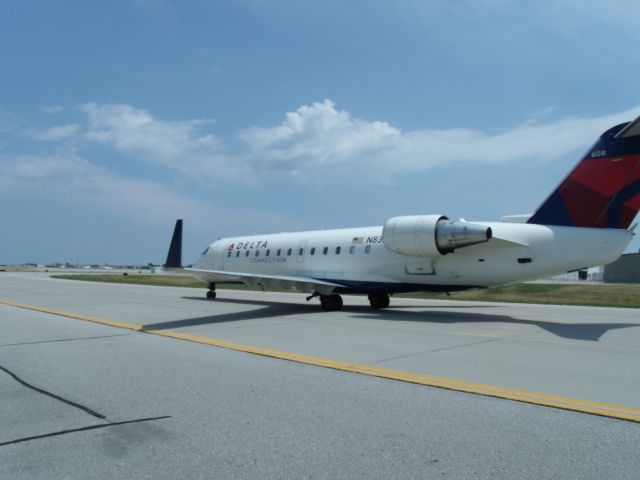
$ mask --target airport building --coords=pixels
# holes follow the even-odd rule
[[[618,260],[604,267],[604,281],[608,283],[640,283],[640,253],[632,253],[628,254],[623,254]]]

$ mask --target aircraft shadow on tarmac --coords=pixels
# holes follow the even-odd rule
[[[342,312],[353,314],[352,317],[373,320],[452,324],[457,323],[506,323],[536,326],[561,338],[577,340],[598,341],[606,333],[611,330],[640,326],[632,323],[564,323],[519,319],[509,316],[492,313],[470,313],[454,311],[452,312],[442,311],[448,308],[481,308],[494,309],[503,307],[491,305],[477,305],[460,307],[434,306],[417,307],[413,306],[394,306],[384,310],[373,310],[368,306],[352,306],[344,305]],[[227,303],[262,306],[262,308],[246,311],[213,315],[144,325],[143,330],[161,330],[256,319],[280,317],[303,314],[308,315],[322,315],[327,314],[318,308],[318,304],[292,304],[268,301],[225,299],[218,298],[214,303]],[[181,297],[185,299],[212,302],[199,297]],[[409,307],[413,310],[403,310]]]

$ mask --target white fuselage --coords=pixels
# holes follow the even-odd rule
[[[472,222],[492,228],[493,237],[486,242],[457,249],[452,253],[430,257],[406,256],[387,250],[382,239],[382,226],[249,236],[222,239],[212,243],[193,266],[199,269],[265,275],[299,276],[338,283],[349,288],[335,290],[368,292],[375,291],[393,292],[427,290],[451,290],[490,286],[543,277],[612,262],[622,253],[632,238],[631,232],[620,229],[561,227],[519,223]],[[208,282],[225,281],[213,273],[202,273],[194,275]]]

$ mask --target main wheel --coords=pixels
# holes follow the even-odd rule
[[[335,305],[334,303],[335,308],[333,309],[337,310],[341,310],[343,306],[343,301],[342,297],[338,294],[332,294],[334,295],[330,295],[335,298],[334,299]]]
[[[212,290],[208,290],[206,295],[207,299],[211,299],[212,300],[216,298],[216,292]]]
[[[321,295],[320,298],[321,306],[324,311],[333,311],[340,310],[343,305],[342,297],[338,294],[332,294],[330,295]]]
[[[387,308],[390,303],[390,298],[388,294],[381,293],[383,294],[369,294],[368,298],[370,302],[371,307],[375,309],[380,309]]]

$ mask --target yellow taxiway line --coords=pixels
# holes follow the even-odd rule
[[[116,327],[120,328],[234,350],[296,362],[349,372],[423,385],[505,399],[608,417],[636,422],[640,423],[640,409],[626,407],[564,397],[481,384],[414,373],[391,370],[369,365],[364,365],[289,352],[189,334],[168,330],[145,329],[142,325],[126,322],[122,322],[91,316],[8,301],[0,300],[0,304]]]

